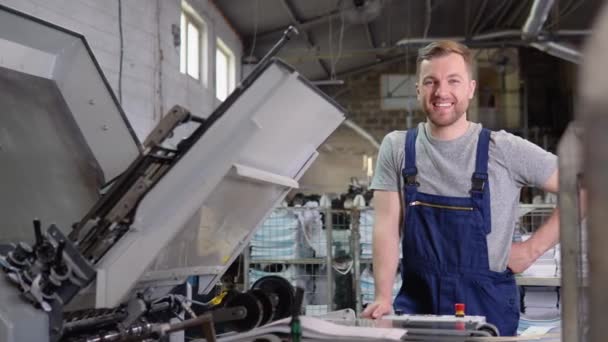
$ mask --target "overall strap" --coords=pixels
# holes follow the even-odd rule
[[[472,200],[476,202],[481,211],[484,222],[484,229],[487,235],[491,232],[491,208],[489,184],[488,168],[489,152],[490,130],[483,128],[480,133],[477,147],[475,172],[473,173],[472,180],[471,196]]]
[[[488,181],[488,171],[489,149],[490,135],[491,131],[483,127],[479,135],[476,153],[476,157],[475,170],[472,177],[471,195],[482,195],[485,191],[486,186]]]
[[[416,164],[416,151],[415,144],[418,132],[418,128],[413,128],[408,130],[406,134],[405,145],[404,149],[405,153],[405,164],[402,170],[402,174],[404,181],[404,187],[408,193],[412,192],[416,192],[416,188],[419,184],[416,180],[417,171]]]

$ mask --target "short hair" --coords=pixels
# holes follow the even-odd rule
[[[419,49],[416,64],[416,75],[419,76],[421,63],[425,60],[430,60],[433,58],[445,56],[451,53],[457,54],[463,57],[464,60],[470,75],[472,75],[472,54],[469,48],[463,44],[450,40],[439,40],[431,43]]]

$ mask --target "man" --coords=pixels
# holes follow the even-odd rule
[[[468,121],[466,113],[475,90],[476,81],[472,79],[472,55],[466,46],[452,41],[438,41],[420,49],[417,64],[417,91],[418,99],[427,116],[427,121],[406,132],[396,130],[385,137],[379,152],[377,167],[371,188],[375,190],[374,198],[376,217],[373,235],[373,261],[376,292],[375,301],[364,310],[362,317],[378,318],[391,312],[393,307],[405,313],[428,314],[454,314],[454,303],[465,303],[466,315],[482,315],[497,327],[502,335],[515,335],[519,317],[519,299],[513,274],[524,271],[541,255],[556,244],[559,237],[558,220],[556,211],[526,242],[512,244],[521,186],[530,185],[555,193],[558,188],[557,163],[556,156],[525,140],[503,131],[491,132],[479,124]],[[402,243],[403,257],[401,264],[402,288],[392,304],[392,288],[399,261],[399,242]]]

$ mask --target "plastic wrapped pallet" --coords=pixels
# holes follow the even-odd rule
[[[278,208],[273,210],[268,217],[254,234],[250,242],[251,250],[251,260],[262,259],[294,259],[299,256],[298,246],[297,242],[298,238],[299,222],[292,209],[288,208]]]

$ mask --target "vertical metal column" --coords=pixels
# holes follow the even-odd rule
[[[333,224],[332,209],[325,209],[326,245],[327,250],[326,255],[327,281],[328,303],[328,312],[333,311],[334,307],[333,300],[334,302],[334,290],[333,263]]]
[[[588,296],[588,316],[589,340],[595,342],[606,341],[606,322],[608,322],[608,314],[606,310],[608,306],[608,256],[605,251],[608,244],[608,232],[606,225],[608,221],[608,148],[608,114],[605,109],[608,104],[608,81],[603,71],[608,57],[608,6],[604,4],[601,11],[596,17],[593,27],[593,35],[587,39],[584,60],[579,77],[579,94],[580,98],[576,114],[582,120],[584,129],[584,154],[585,186],[588,190],[588,228],[587,232],[589,276]],[[584,315],[586,307],[580,302],[576,305],[580,315],[581,307]],[[579,330],[587,328],[579,326]]]
[[[351,233],[350,238],[352,258],[353,265],[352,270],[352,282],[355,295],[355,311],[358,316],[362,310],[361,296],[360,275],[360,210],[356,208],[352,210],[351,219]]]
[[[608,116],[606,112],[606,106],[608,102],[605,91],[608,90],[608,82],[604,79],[602,84],[598,85],[598,91],[604,92],[599,97],[587,102],[584,108],[586,117],[584,125],[585,135],[584,149],[585,153],[585,178],[588,190],[588,244],[589,284],[588,291],[589,297],[588,308],[589,341],[595,342],[606,341],[606,325],[608,321],[608,315],[606,309],[608,305],[608,256],[605,251],[608,244],[608,231],[606,226],[608,219],[608,139],[607,133],[608,125]],[[604,41],[608,33],[608,26],[604,25],[603,35]],[[604,50],[603,62],[605,62],[606,54]],[[601,48],[606,49],[605,42]],[[607,14],[603,19],[608,18]]]
[[[582,165],[581,147],[578,138],[581,133],[581,129],[576,122],[572,122],[561,139],[558,147],[559,163],[559,191],[558,202],[560,218],[561,270],[562,330],[562,340],[572,342],[582,341],[578,338],[582,335],[584,315],[579,312],[582,300],[581,295],[580,273],[581,259],[581,237],[579,207],[579,193],[578,182]]]

